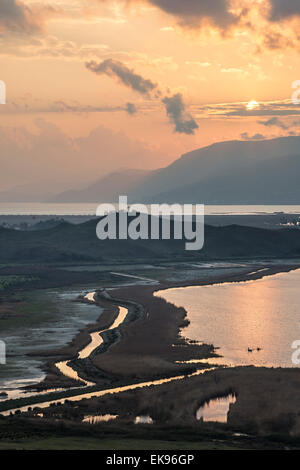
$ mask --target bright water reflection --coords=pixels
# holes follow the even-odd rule
[[[88,399],[96,397],[102,397],[106,395],[112,395],[120,393],[131,390],[147,387],[154,386],[158,386],[167,383],[184,379],[186,377],[182,375],[170,378],[156,380],[152,381],[137,383],[115,388],[91,392],[88,392],[84,394],[78,394],[70,397],[57,400],[53,400],[45,402],[38,403],[30,406],[33,407],[46,408],[54,404],[60,403],[64,404],[66,400],[74,402],[79,401],[83,399]],[[16,411],[27,412],[29,407],[27,405],[22,407],[2,412],[0,414],[4,415],[8,415],[11,413],[15,413]],[[213,371],[214,367],[209,369],[204,369],[198,370],[187,377],[191,377],[203,374],[209,371]]]
[[[83,420],[82,421],[83,423],[92,424],[97,424],[103,422],[108,422],[113,420],[117,418],[119,416],[117,415],[105,414],[107,415],[91,415],[85,416]]]
[[[188,313],[189,326],[181,331],[188,339],[201,341],[221,348],[218,352],[224,357],[219,360],[213,360],[209,362],[222,363],[228,365],[247,365],[293,367],[291,359],[292,351],[291,346],[293,341],[300,339],[300,270],[287,273],[282,273],[254,281],[235,283],[229,283],[207,286],[198,286],[170,289],[155,294],[178,306],[184,307]]]
[[[209,402],[204,404],[203,406],[199,408],[196,414],[197,421],[202,420],[205,422],[217,422],[226,423],[229,409],[230,409],[230,405],[236,403],[236,398],[233,394],[229,394],[231,395],[210,400]]]
[[[117,317],[109,328],[91,333],[90,336],[91,340],[89,344],[81,350],[78,354],[79,359],[84,359],[89,357],[93,351],[97,349],[103,342],[102,334],[106,331],[111,330],[116,328],[122,324],[126,317],[128,312],[128,309],[124,307],[119,307],[119,313]],[[86,380],[80,377],[78,373],[72,366],[69,360],[56,363],[56,366],[62,374],[70,378],[81,382],[88,386],[94,385],[94,383]],[[84,297],[88,298],[88,295],[90,296],[89,299],[90,300],[94,299],[95,291],[94,293],[88,294]]]

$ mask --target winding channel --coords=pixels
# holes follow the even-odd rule
[[[183,375],[151,381],[136,383],[110,389],[88,392],[85,394],[80,393],[68,397],[37,403],[33,405],[26,405],[22,407],[15,408],[0,412],[1,415],[6,416],[17,411],[23,412],[27,412],[29,408],[35,407],[40,408],[46,408],[56,403],[64,404],[67,401],[79,401],[83,399],[88,399],[96,397],[101,397],[110,394],[116,394],[127,391],[152,386],[156,386],[194,376],[203,374],[208,371],[213,371],[216,367],[212,367],[208,369],[200,369],[189,375]],[[94,332],[90,334],[91,342],[78,353],[78,359],[87,359],[103,342],[102,334],[107,331],[118,328],[126,319],[128,312],[127,308],[119,306],[119,313],[117,317],[109,328]],[[72,368],[71,361],[67,360],[68,361],[57,362],[55,365],[63,375],[81,382],[87,387],[95,386],[96,384],[88,381],[79,376],[77,371]],[[91,302],[95,302],[95,298],[96,292],[92,292],[83,297]]]
[[[102,333],[119,327],[125,320],[128,313],[128,309],[124,307],[119,306],[119,313],[117,317],[113,323],[109,328],[94,332],[90,334],[91,340],[89,344],[80,351],[79,350],[78,357],[80,359],[85,359],[89,357],[103,342]],[[69,361],[63,361],[55,364],[61,373],[67,377],[74,379],[83,383],[87,386],[91,386],[95,385],[95,383],[87,381],[79,376],[77,371],[72,368]],[[92,292],[87,294],[84,298],[91,302],[95,302],[94,298],[97,292]]]

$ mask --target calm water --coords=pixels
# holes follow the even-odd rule
[[[119,314],[110,327],[99,331],[96,331],[90,334],[90,343],[81,350],[79,351],[78,356],[79,359],[85,359],[89,357],[93,351],[99,347],[103,342],[102,333],[119,327],[123,323],[126,318],[128,311],[128,309],[124,307],[119,307]],[[82,382],[87,386],[96,385],[93,383],[81,378],[76,370],[72,368],[69,361],[67,360],[55,364],[62,374],[66,376],[76,380]],[[85,298],[91,302],[95,302],[95,298],[96,290],[85,295]]]
[[[294,367],[291,356],[294,351],[291,346],[295,340],[300,340],[300,270],[289,273],[283,273],[264,278],[260,280],[240,283],[229,283],[209,286],[178,288],[161,291],[156,294],[170,302],[187,310],[190,325],[182,330],[181,334],[190,339],[212,344],[221,349],[217,352],[224,357],[217,362],[229,365],[248,365]],[[249,353],[248,348],[254,350]]]
[[[4,367],[0,365],[0,390],[8,393],[11,398],[22,394],[21,387],[39,382],[46,376],[42,370],[42,366],[45,361],[45,357],[35,357],[27,356],[28,352],[34,352],[50,350],[56,350],[64,346],[73,339],[76,334],[89,323],[93,323],[101,316],[102,309],[96,305],[74,302],[77,297],[86,293],[86,290],[70,288],[66,290],[54,289],[30,292],[30,299],[32,308],[36,313],[26,322],[19,322],[18,326],[14,325],[1,330],[0,339],[5,341],[7,349],[7,363]]]
[[[226,423],[227,421],[228,414],[230,407],[230,405],[236,403],[236,398],[233,394],[227,395],[229,396],[214,399],[205,404],[197,410],[196,417],[197,420],[202,420],[205,422],[219,422]]]
[[[24,203],[0,203],[0,215],[79,215],[92,216],[96,214],[98,203]],[[205,213],[208,215],[238,215],[261,214],[271,214],[277,212],[283,212],[289,214],[300,214],[300,205],[205,205]]]
[[[117,418],[119,416],[117,415],[113,415],[107,414],[105,415],[91,415],[85,416],[83,420],[81,421],[84,423],[93,424],[97,424],[103,422],[108,422],[113,420]]]

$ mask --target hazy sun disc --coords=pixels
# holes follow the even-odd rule
[[[259,107],[259,103],[257,101],[253,100],[249,102],[246,106],[247,110],[249,110],[250,111],[255,109]]]

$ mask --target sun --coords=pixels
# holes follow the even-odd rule
[[[259,103],[255,100],[251,100],[253,101],[248,102],[246,106],[247,110],[251,111],[259,107]]]

